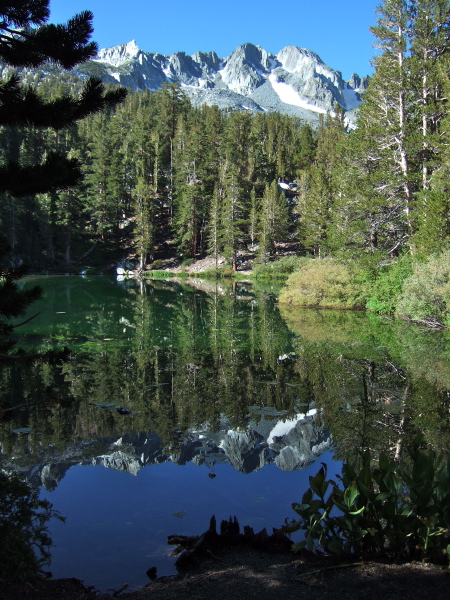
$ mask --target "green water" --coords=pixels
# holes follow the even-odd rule
[[[17,330],[17,346],[37,353],[66,346],[72,351],[68,361],[59,365],[18,361],[0,366],[0,394],[3,409],[13,407],[0,421],[1,464],[22,472],[68,519],[67,524],[51,526],[56,549],[52,567],[55,576],[76,576],[103,589],[131,580],[143,586],[147,567],[157,563],[160,575],[174,571],[165,543],[167,535],[177,533],[195,534],[205,528],[210,515],[215,513],[219,520],[233,514],[257,528],[279,526],[289,514],[291,502],[298,500],[310,474],[317,470],[314,460],[352,460],[359,449],[369,448],[374,452],[403,448],[405,461],[408,444],[420,431],[427,443],[438,450],[448,450],[450,439],[450,335],[364,313],[300,310],[278,306],[274,294],[249,284],[179,283],[173,281],[121,282],[106,278],[54,277],[28,279],[27,285],[41,284],[45,297],[29,311],[40,315]],[[117,535],[126,552],[117,553]]]

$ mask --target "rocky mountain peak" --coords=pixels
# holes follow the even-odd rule
[[[214,51],[206,53],[202,52],[197,52],[192,55],[192,59],[196,62],[203,66],[206,66],[212,69],[218,70],[220,63],[220,59]]]
[[[252,43],[246,43],[239,46],[227,57],[222,59],[214,52],[197,52],[191,56],[183,52],[176,52],[170,56],[141,51],[134,40],[129,43],[100,51],[95,60],[103,70],[102,78],[104,82],[118,83],[134,90],[147,88],[155,91],[165,83],[179,82],[194,105],[215,104],[219,107],[253,111],[275,111],[298,116],[316,127],[321,113],[332,112],[336,102],[349,112],[349,119],[354,119],[354,110],[361,103],[360,92],[366,89],[368,79],[354,74],[349,82],[344,81],[341,74],[325,64],[317,54],[310,50],[296,46],[287,46],[275,55]]]
[[[242,65],[246,65],[255,69],[265,71],[269,71],[272,67],[270,59],[275,58],[259,46],[256,46],[250,43],[245,43],[245,44],[238,46],[228,58],[227,60],[227,64]]]
[[[137,45],[135,39],[125,44],[106,49],[99,50],[97,57],[93,60],[100,62],[104,62],[114,66],[118,66],[131,60],[138,57],[138,56],[141,51]]]
[[[284,70],[293,73],[299,73],[305,70],[305,67],[316,66],[314,65],[327,67],[326,66],[317,54],[309,50],[292,45],[284,47],[278,54],[277,58]]]
[[[246,44],[239,46],[233,52],[225,61],[225,67],[221,73],[222,81],[233,91],[239,94],[245,95],[249,95],[258,87],[263,83],[271,68],[271,55],[261,48],[247,42]]]
[[[357,91],[361,92],[366,90],[369,82],[369,77],[367,76],[361,78],[356,74],[354,73],[351,77],[348,83],[349,88],[351,88]]]

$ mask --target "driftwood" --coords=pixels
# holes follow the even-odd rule
[[[255,534],[251,526],[244,526],[244,533],[240,533],[240,526],[236,516],[220,522],[220,534],[217,533],[215,516],[213,514],[208,530],[199,536],[187,536],[174,534],[168,537],[168,544],[178,546],[172,553],[173,557],[179,555],[175,564],[179,571],[187,570],[196,566],[202,558],[210,558],[220,560],[220,551],[227,547],[246,546],[261,550],[275,552],[284,551],[290,548],[292,544],[291,540],[282,533],[274,529],[273,534],[269,535],[265,529]]]

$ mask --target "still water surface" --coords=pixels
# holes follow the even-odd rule
[[[21,329],[21,346],[40,350],[67,345],[73,353],[65,365],[3,366],[0,381],[1,398],[12,406],[33,403],[31,408],[14,411],[10,420],[0,423],[1,458],[4,466],[13,466],[27,477],[68,521],[50,525],[54,546],[51,569],[55,577],[77,577],[102,590],[118,588],[125,583],[137,586],[147,584],[146,569],[157,565],[159,576],[176,572],[166,541],[169,534],[197,534],[205,530],[213,513],[219,521],[233,515],[256,530],[277,527],[295,514],[289,505],[300,500],[310,475],[318,471],[318,461],[328,463],[330,476],[339,472],[339,460],[351,460],[362,447],[376,452],[392,448],[420,431],[434,448],[445,449],[449,441],[450,346],[448,334],[427,330],[372,315],[279,308],[272,290],[244,284],[153,282],[118,282],[109,278],[52,277],[33,280],[45,289],[39,317]]]

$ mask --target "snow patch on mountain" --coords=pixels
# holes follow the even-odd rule
[[[298,414],[292,419],[288,419],[284,421],[279,420],[270,432],[267,437],[267,441],[269,445],[275,443],[278,439],[287,435],[302,421],[309,417],[313,417],[317,415],[317,409],[311,409],[305,414]]]
[[[298,92],[291,86],[284,82],[278,81],[275,74],[270,74],[269,80],[275,92],[283,103],[296,106],[322,114],[326,114],[326,110],[317,106],[310,104],[300,97]]]

